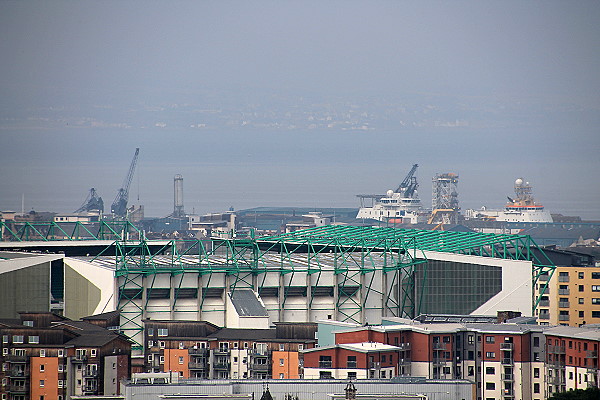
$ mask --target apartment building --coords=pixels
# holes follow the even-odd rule
[[[1,366],[0,377],[1,381],[0,396],[1,400],[35,400],[66,399],[72,396],[91,395],[114,395],[119,394],[121,380],[128,377],[130,372],[129,362],[132,343],[127,338],[107,329],[81,321],[71,321],[63,317],[47,313],[21,313],[19,320],[0,320],[0,334],[2,338],[0,362]]]
[[[546,362],[547,368],[548,394],[574,389],[585,389],[591,387],[598,387],[598,353],[600,342],[600,329],[586,328],[578,328],[561,326],[551,328],[546,331],[547,358]]]
[[[544,290],[537,308],[536,313],[540,324],[553,325],[578,326],[586,324],[595,324],[600,323],[600,266],[596,266],[596,262],[593,256],[573,251],[549,249],[543,250],[557,266],[551,278],[547,272],[542,274],[535,288],[538,295]]]
[[[302,377],[302,368],[299,351],[314,347],[315,341],[316,324],[306,323],[278,323],[275,328],[261,329],[233,328],[220,328],[208,322],[202,321],[166,321],[144,320],[145,343],[143,372],[176,372],[183,378],[218,379],[296,379]]]
[[[303,352],[304,356],[305,374],[308,378],[308,368],[314,368],[318,365],[320,369],[310,376],[318,378],[330,375],[339,378],[348,378],[348,372],[344,357],[348,357],[348,346],[353,348],[360,347],[362,343],[393,346],[397,354],[393,366],[399,376],[421,376],[431,379],[467,379],[475,382],[477,399],[535,399],[540,400],[545,398],[545,346],[544,327],[532,325],[480,323],[469,324],[457,323],[423,324],[412,322],[408,324],[360,327],[341,330],[335,333],[336,347],[345,350],[327,363],[327,358],[317,360],[313,354],[321,356],[329,356],[333,349],[327,347],[320,353],[315,350]],[[357,377],[364,376],[369,377],[376,376],[379,365],[370,363],[371,369],[365,374],[357,373]]]

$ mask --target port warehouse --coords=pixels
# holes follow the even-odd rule
[[[225,327],[226,294],[238,288],[251,288],[257,293],[268,311],[271,322],[310,322],[327,319],[365,324],[379,324],[382,317],[399,316],[411,318],[423,313],[468,314],[491,314],[506,310],[519,311],[526,316],[532,315],[543,292],[534,290],[540,276],[554,273],[554,265],[528,236],[329,225],[276,236],[158,242],[146,241],[133,226],[107,229],[88,230],[84,237],[89,245],[85,257],[79,249],[71,256],[62,257],[66,283],[67,275],[71,277],[64,290],[65,310],[72,310],[67,316],[76,318],[114,309],[121,310],[121,329],[137,343],[137,348],[141,350],[144,319],[203,320]],[[67,254],[81,242],[65,227],[63,233],[54,237],[61,240]],[[50,247],[52,241],[38,228],[28,237]],[[91,239],[114,240],[101,251],[94,247]],[[12,242],[2,248],[16,247],[18,243]],[[78,301],[78,307],[67,304]]]

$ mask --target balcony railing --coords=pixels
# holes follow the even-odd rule
[[[569,276],[559,276],[558,279],[559,282],[569,282]]]
[[[559,376],[554,376],[550,378],[549,377],[549,382],[554,385],[563,385],[565,384],[565,380],[562,376],[558,375]]]
[[[402,358],[398,360],[398,364],[401,365],[409,365],[411,363],[411,359],[409,358]]]
[[[569,321],[569,315],[559,314],[559,321]]]
[[[514,374],[502,374],[501,377],[502,380],[505,381],[513,381],[514,379]]]
[[[539,281],[543,281],[544,282],[549,280],[549,275],[547,274],[543,274],[539,275]]]
[[[550,305],[550,301],[548,300],[542,300],[539,302],[539,306],[542,307],[549,307]]]
[[[230,363],[228,362],[217,362],[213,364],[213,369],[218,370],[229,370],[230,368]]]
[[[568,289],[558,289],[558,294],[561,295],[569,295],[570,293],[570,289],[566,288]]]
[[[433,350],[439,350],[446,351],[447,349],[446,344],[444,343],[433,343]]]
[[[513,343],[501,343],[500,345],[500,349],[506,351],[512,351],[513,349]]]
[[[17,393],[25,393],[29,392],[29,385],[13,385],[15,384],[8,386],[10,392]]]
[[[411,348],[411,344],[409,343],[401,343],[396,346],[400,348],[400,350],[410,350]]]
[[[215,355],[228,355],[230,352],[230,350],[225,348],[215,348],[213,351]]]
[[[548,346],[548,351],[549,353],[558,354],[565,354],[566,351],[565,346],[551,345]]]
[[[381,365],[380,362],[370,362],[369,365],[369,369],[379,369]]]
[[[550,319],[550,315],[547,311],[546,313],[540,313],[538,317],[538,318],[542,320],[546,320]]]
[[[190,369],[206,369],[207,367],[207,363],[205,362],[189,362],[188,367]]]
[[[503,365],[512,365],[514,362],[515,361],[511,358],[502,358],[501,363]]]
[[[251,370],[256,371],[268,371],[270,366],[269,364],[258,364],[254,363],[256,364],[251,364]]]
[[[22,363],[27,362],[28,358],[28,356],[24,355],[9,355],[11,354],[4,356],[5,361],[8,362],[16,363],[17,362]]]
[[[20,370],[22,369],[12,369],[8,371],[6,376],[9,377],[13,378],[26,377],[30,374],[28,369]]]
[[[332,368],[332,361],[319,361],[319,368]]]
[[[444,358],[433,357],[433,365],[436,366],[443,365],[447,364],[448,361]]]
[[[91,369],[89,370],[85,369],[82,374],[84,378],[85,377],[97,377],[98,375],[98,370],[96,369]]]
[[[70,358],[71,362],[76,363],[80,363],[87,362],[87,356],[71,356]]]
[[[189,354],[192,355],[208,355],[208,349],[204,348],[200,348],[196,349],[192,348],[190,349],[188,349]]]
[[[587,350],[586,353],[586,358],[598,358],[598,352],[593,350]]]
[[[563,302],[559,302],[559,308],[569,308],[570,306],[570,302],[566,301],[561,301]]]

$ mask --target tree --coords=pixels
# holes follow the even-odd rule
[[[596,400],[600,399],[600,389],[596,388],[589,388],[585,390],[582,389],[570,390],[566,392],[555,393],[554,395],[548,398],[548,400]]]

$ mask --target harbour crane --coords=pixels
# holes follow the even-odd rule
[[[87,197],[81,207],[74,211],[76,213],[95,211],[99,211],[100,213],[104,213],[104,204],[102,199],[97,193],[96,188],[91,188]]]
[[[111,206],[111,211],[114,216],[122,217],[126,217],[127,213],[127,206],[129,193],[129,189],[134,173],[139,153],[139,148],[136,148],[134,156],[132,161],[127,175],[124,181],[122,187],[118,191],[117,195]]]
[[[412,198],[418,186],[417,180],[415,174],[419,164],[414,164],[411,169],[398,188],[397,187],[396,193],[403,193],[403,197],[408,198]]]

